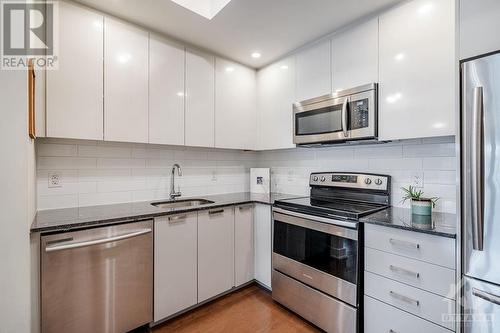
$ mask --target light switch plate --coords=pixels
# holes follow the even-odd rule
[[[419,171],[416,171],[411,173],[410,178],[411,185],[418,188],[422,188],[424,185],[424,173]]]

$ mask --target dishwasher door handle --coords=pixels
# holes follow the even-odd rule
[[[51,252],[64,250],[84,247],[96,245],[113,242],[122,240],[142,235],[152,232],[152,229],[145,229],[139,230],[134,232],[112,237],[92,240],[80,242],[63,244],[53,245],[46,246],[45,252]]]

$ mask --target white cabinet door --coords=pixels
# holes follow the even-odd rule
[[[149,143],[179,145],[184,145],[184,98],[185,52],[183,46],[168,41],[154,35],[150,35],[149,48]]]
[[[332,88],[333,92],[371,83],[378,82],[378,18],[376,18],[356,26],[348,30],[342,32],[332,38]]]
[[[224,207],[198,212],[198,302],[204,301],[231,289],[234,285],[234,207]]]
[[[254,222],[253,205],[249,204],[235,207],[235,286],[240,286],[254,279]]]
[[[329,40],[314,45],[306,49],[299,52],[296,56],[296,99],[299,101],[312,98],[331,93],[331,44]]]
[[[455,135],[455,74],[455,10],[454,0],[415,0],[404,4],[380,16],[380,33],[379,56],[380,62],[379,139],[386,140]]]
[[[261,150],[282,149],[293,148],[293,103],[295,100],[295,57],[290,57],[277,62],[261,70],[257,74],[258,98],[258,134],[259,138],[258,149]]]
[[[255,243],[255,279],[262,284],[270,289],[271,289],[272,256],[272,223],[271,206],[262,204],[256,204],[255,207],[254,227]]]
[[[103,16],[97,13],[66,2],[59,2],[59,38],[58,69],[46,71],[47,136],[52,137],[99,140],[103,140]]]
[[[257,131],[256,124],[257,120],[256,99],[256,74],[254,70],[221,58],[216,58],[216,87],[215,146],[219,148],[242,149],[255,149],[255,145],[257,138]]]
[[[114,19],[105,17],[105,59],[104,84],[105,88],[104,109],[104,139],[108,141],[140,142],[148,143],[148,32],[139,29]]]
[[[155,219],[154,274],[154,321],[158,321],[172,315],[197,303],[197,213],[174,215]]]
[[[460,0],[460,59],[464,59],[484,54],[486,53],[500,50],[500,38],[490,35],[494,32],[500,31],[500,1],[496,0]]]
[[[185,145],[191,146],[214,147],[215,105],[215,60],[214,56],[198,51],[190,49],[186,51],[186,99],[185,122]]]

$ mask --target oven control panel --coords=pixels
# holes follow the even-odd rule
[[[388,191],[389,182],[389,176],[372,174],[350,173],[341,173],[331,172],[329,173],[312,173],[310,177],[310,186],[346,187],[351,188],[367,189]]]

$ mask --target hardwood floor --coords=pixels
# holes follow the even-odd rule
[[[254,284],[191,311],[152,329],[152,333],[165,333],[174,332],[179,333],[196,332],[205,333],[236,332],[241,333],[250,332],[254,333],[281,332],[299,333],[306,332],[320,332],[319,330],[272,300],[270,293]]]

